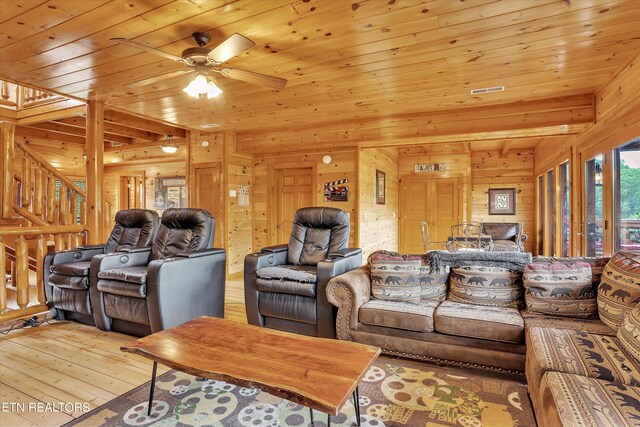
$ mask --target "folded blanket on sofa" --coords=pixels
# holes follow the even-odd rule
[[[423,255],[429,266],[433,269],[437,269],[448,266],[453,267],[467,266],[479,264],[485,266],[505,268],[522,272],[525,266],[533,261],[531,253],[515,252],[495,252],[473,251],[460,251],[456,252],[440,251],[431,251]]]

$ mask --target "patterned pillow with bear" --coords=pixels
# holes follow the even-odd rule
[[[589,263],[582,261],[562,260],[546,261],[537,259],[536,261],[527,265],[523,272],[526,305],[529,312],[547,314],[564,317],[587,318],[595,318],[597,314],[597,307],[595,293],[592,281],[592,269]]]
[[[520,274],[513,270],[497,267],[473,266],[451,268],[449,279],[450,286],[448,299],[453,301],[486,306],[496,306],[518,308],[522,305],[523,288]]]
[[[368,260],[371,274],[371,291],[373,298],[389,301],[420,302],[421,296],[420,271],[421,265],[420,256],[403,256],[396,253],[392,253],[384,251],[372,253]]]
[[[640,254],[632,252],[617,252],[610,260],[607,264],[603,272],[597,294],[597,303],[600,319],[608,326],[617,330],[627,313],[640,302]]]

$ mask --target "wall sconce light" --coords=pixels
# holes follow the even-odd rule
[[[214,80],[203,73],[199,72],[193,80],[183,90],[184,92],[193,97],[198,98],[202,98],[206,95],[208,99],[218,96],[222,91],[216,84]]]
[[[178,147],[176,143],[173,138],[172,134],[167,134],[167,136],[165,140],[161,146],[162,151],[166,153],[171,154],[175,153],[177,151]]]

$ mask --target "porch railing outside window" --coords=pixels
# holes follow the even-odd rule
[[[640,250],[640,137],[632,141],[614,150],[614,225],[615,229],[614,240],[614,250]]]

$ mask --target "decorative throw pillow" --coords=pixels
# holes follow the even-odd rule
[[[419,256],[406,259],[399,255],[379,254],[377,257],[375,253],[369,257],[369,262],[371,274],[371,288],[372,296],[377,299],[389,301],[419,302],[421,294],[420,275],[421,262]]]
[[[594,318],[597,313],[597,307],[594,289],[592,283],[592,270],[590,265],[583,261],[573,261],[557,258],[557,261],[546,262],[538,259],[534,262],[527,265],[523,273],[525,292],[525,300],[527,308],[530,312],[548,314],[558,316],[581,318]]]
[[[607,325],[615,330],[620,326],[627,312],[640,302],[640,255],[632,252],[617,252],[610,260],[607,264],[603,272],[597,295],[597,302],[600,319]]]
[[[522,303],[523,291],[520,274],[513,270],[497,267],[470,266],[452,268],[449,278],[450,286],[448,299],[453,301],[488,306],[497,306],[519,308]]]
[[[610,259],[609,257],[550,257],[538,256],[533,259],[533,263],[544,262],[548,263],[561,262],[565,263],[568,262],[575,262],[580,261],[588,263],[591,267],[592,282],[594,293],[597,292],[597,288],[600,283],[603,270]]]
[[[619,328],[617,332],[617,336],[623,348],[638,361],[640,362],[640,303],[628,312]]]
[[[421,266],[419,279],[421,287],[421,300],[426,301],[445,301],[447,294],[447,285],[450,269],[448,266],[443,266],[438,269],[432,268],[428,266],[425,259],[423,257]]]

